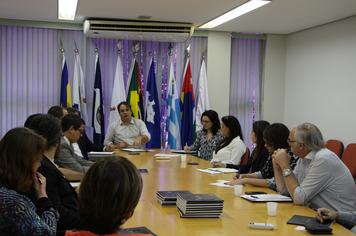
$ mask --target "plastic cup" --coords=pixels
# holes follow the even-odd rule
[[[268,202],[266,203],[267,207],[267,212],[268,216],[275,216],[277,215],[277,211],[278,203],[276,202]]]
[[[180,154],[181,160],[182,162],[186,162],[187,156],[186,154],[182,154],[181,156]]]
[[[243,189],[243,185],[234,185],[234,192],[235,196],[241,196],[242,194]]]

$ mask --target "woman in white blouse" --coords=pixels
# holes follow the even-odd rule
[[[246,150],[246,146],[243,141],[242,131],[241,130],[241,126],[237,118],[233,116],[225,116],[220,120],[222,120],[221,127],[221,131],[223,134],[224,138],[216,148],[213,154],[213,158],[210,162],[215,166],[221,166],[225,167],[227,163],[228,164],[239,165],[242,157]]]

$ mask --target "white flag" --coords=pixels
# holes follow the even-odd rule
[[[118,57],[117,61],[113,87],[111,103],[109,121],[110,124],[114,122],[119,120],[119,116],[117,108],[117,106],[120,102],[125,101],[126,101],[126,95],[124,83],[123,74],[123,70],[120,53],[119,55],[118,53]]]
[[[180,105],[180,98],[178,93],[178,89],[176,83],[173,67],[173,63],[171,61],[170,66],[169,77],[168,88],[167,105],[168,103],[167,118],[168,142],[169,148],[174,149],[180,149],[182,148],[181,143],[180,126],[181,122]]]
[[[73,78],[73,108],[74,108],[81,112],[82,117],[85,122],[87,123],[88,121],[86,103],[86,98],[84,80],[83,71],[81,66],[80,57],[78,52],[76,52],[75,55],[74,73]]]
[[[210,109],[208,92],[207,79],[207,74],[206,69],[205,62],[203,59],[200,71],[200,75],[198,83],[197,101],[196,116],[195,121],[196,119],[196,131],[198,131],[202,129],[201,118],[202,113],[207,110]]]

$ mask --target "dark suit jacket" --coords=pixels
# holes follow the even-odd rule
[[[101,145],[97,145],[93,144],[86,134],[85,131],[83,134],[77,142],[82,154],[85,159],[88,159],[88,152],[95,151],[103,151],[103,146]]]
[[[63,230],[77,228],[79,225],[78,198],[77,194],[74,189],[63,175],[57,168],[48,158],[44,157],[41,162],[41,166],[38,171],[46,178],[46,189],[48,197],[60,214],[60,218],[57,227],[57,231],[61,231]]]

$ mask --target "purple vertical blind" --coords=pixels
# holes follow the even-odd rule
[[[40,29],[24,27],[12,27],[0,26],[0,91],[0,112],[1,116],[0,121],[0,135],[2,135],[9,129],[23,124],[26,118],[30,114],[46,111],[50,105],[59,103],[59,86],[60,82],[59,78],[60,68],[59,56],[57,42],[57,31],[50,29]]]
[[[74,49],[78,47],[84,74],[88,114],[91,118],[95,67],[94,63],[95,57],[94,49],[98,47],[102,72],[103,93],[105,122],[108,126],[109,112],[116,64],[118,52],[117,47],[118,39],[98,39],[86,38],[81,31],[48,29],[28,27],[6,26],[0,26],[0,121],[0,137],[13,127],[22,126],[25,120],[30,114],[39,113],[46,113],[50,106],[59,104],[61,63],[60,48],[64,48],[68,67],[69,79],[71,83],[73,79],[74,55]],[[169,43],[139,41],[140,48],[138,57],[144,89],[149,68],[150,53],[152,53],[156,67],[157,84],[161,99],[162,124],[166,114],[165,94],[167,85],[169,63],[168,50]],[[190,56],[191,60],[193,82],[196,89],[202,57],[207,51],[207,37],[194,37],[190,40],[191,50]],[[182,83],[186,43],[174,43],[172,57],[178,86]],[[127,83],[133,54],[132,47],[135,42],[128,40],[123,40],[121,54],[124,72],[124,82]]]
[[[251,146],[250,134],[252,130],[252,126],[253,122],[260,119],[260,113],[262,74],[262,59],[264,44],[264,40],[251,38],[233,38],[231,46],[231,68],[230,91],[230,99],[229,110],[230,114],[235,116],[239,119],[244,137],[244,141],[250,148]]]

